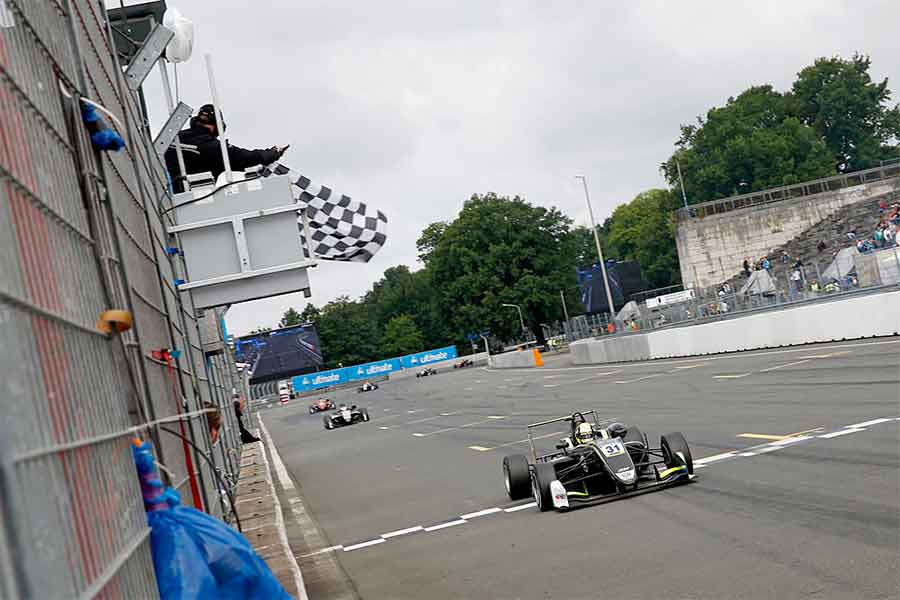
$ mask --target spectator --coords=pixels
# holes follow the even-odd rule
[[[781,260],[783,264],[787,264],[790,260],[790,257],[786,251],[782,252]]]
[[[243,412],[245,403],[244,398],[235,391],[233,394],[233,406],[236,418],[237,418],[242,443],[250,443],[259,442],[260,439],[247,430],[243,422]]]
[[[751,273],[751,269],[749,259],[749,257],[745,257],[744,261],[743,262],[743,269],[745,277],[749,278],[749,277]]]
[[[722,286],[722,291],[726,294],[730,294],[732,293],[732,289],[729,283],[725,282]]]
[[[791,285],[791,292],[792,296],[797,293],[801,289],[802,285],[802,279],[801,272],[799,268],[795,268],[792,272],[790,277]]]
[[[887,209],[887,205],[884,199],[883,198],[879,200],[879,213],[884,213]]]
[[[858,238],[854,229],[849,230],[846,235],[849,241],[854,241]]]
[[[771,266],[770,262],[768,258],[764,256],[761,260],[761,268],[764,270],[769,271],[771,267]]]
[[[207,103],[199,109],[197,115],[191,119],[189,128],[178,133],[178,138],[183,148],[183,156],[185,163],[186,175],[207,172],[211,172],[215,179],[225,170],[220,143],[218,137],[227,129],[223,119],[221,130],[218,126],[214,106]],[[272,163],[282,156],[287,146],[264,149],[250,150],[226,144],[231,168],[235,170],[242,170],[255,166]],[[171,146],[164,154],[166,166],[172,180],[175,193],[180,193],[185,189],[180,175],[175,147]]]
[[[817,249],[819,253],[823,252],[827,247],[827,245],[824,240],[820,240],[817,245]]]
[[[210,443],[215,444],[219,438],[219,433],[221,426],[221,414],[218,408],[211,401],[204,401],[203,405],[206,412],[206,416],[210,437]]]

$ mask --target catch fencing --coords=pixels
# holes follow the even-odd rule
[[[0,0],[0,362],[0,598],[152,598],[157,594],[142,499],[131,454],[132,437],[152,440],[167,483],[180,491],[183,503],[228,519],[232,509],[225,496],[236,486],[241,439],[232,405],[232,389],[249,392],[220,339],[201,338],[198,317],[188,295],[178,293],[175,281],[186,278],[181,257],[165,252],[170,245],[162,212],[170,204],[164,168],[153,149],[139,98],[125,86],[102,1],[93,0]],[[82,97],[103,106],[118,119],[126,148],[118,153],[98,152],[90,141],[79,111]],[[98,331],[98,317],[110,308],[131,311],[133,328],[116,336]],[[204,410],[208,403],[220,410],[222,423],[218,441],[213,445]]]

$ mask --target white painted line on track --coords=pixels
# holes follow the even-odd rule
[[[384,538],[377,538],[372,540],[348,546],[343,547],[343,551],[347,552],[376,545],[386,542]]]
[[[703,366],[703,364],[691,364],[693,365],[678,366],[674,367],[674,369],[679,370],[687,369],[691,369]]]
[[[558,377],[555,375],[546,375],[545,374],[544,379],[552,379]]]
[[[702,465],[732,457],[736,455],[736,452],[732,451],[724,453],[701,458],[694,461],[694,464],[700,464]]]
[[[617,374],[623,372],[620,368],[619,370],[612,371],[600,373],[590,376],[578,379],[566,383],[572,383],[572,384],[585,382],[597,378]]]
[[[745,373],[737,374],[733,374],[715,375],[711,377],[714,379],[734,379],[741,378],[751,375],[750,371]]]
[[[440,416],[451,416],[459,413],[457,412],[449,412],[447,413],[440,413]]]
[[[394,531],[380,535],[382,539],[387,539],[404,535],[424,530],[423,526],[415,526],[404,529]]]
[[[536,502],[530,502],[525,504],[503,509],[504,512],[509,513],[515,512],[538,506],[537,505]]]
[[[640,381],[659,376],[664,375],[663,373],[655,373],[657,374],[652,374],[640,377],[635,379],[629,380],[623,380],[615,381],[616,384],[628,384]]]
[[[756,450],[757,454],[762,454],[772,452],[781,449],[780,447],[776,446],[765,446]]]
[[[880,419],[875,419],[851,425],[846,426],[846,428],[862,428],[891,421],[893,419],[883,418],[878,418]]]
[[[488,450],[495,450],[504,447],[528,442],[530,438],[524,438],[524,439],[508,442],[491,447],[493,448],[488,448]],[[538,440],[564,434],[568,431],[558,431],[556,432],[552,432],[544,435],[532,437],[531,440]]]
[[[491,415],[487,417],[489,418],[487,419],[504,419],[505,417],[506,416],[495,415]]]
[[[390,429],[389,427],[385,426],[381,426],[378,428],[382,430],[386,430]]]
[[[427,433],[414,433],[413,435],[417,437],[426,437],[450,431],[466,428],[477,425],[486,423],[496,419],[503,419],[503,416],[492,416],[479,421],[473,422],[458,426],[444,428]]]
[[[745,457],[749,457],[756,456],[757,453],[755,452],[742,452],[744,453],[739,453],[738,456]]]
[[[492,450],[492,448],[474,445],[475,446],[470,446],[467,448],[474,450],[482,452],[484,452]]]
[[[426,435],[427,434],[419,433],[413,433],[412,436],[417,437],[425,437]]]
[[[557,384],[544,384],[543,388],[555,388],[560,386]]]
[[[772,442],[768,445],[775,446],[785,446],[800,442],[811,439],[815,436],[804,435],[804,436],[789,437],[782,440]]]
[[[487,509],[459,516],[461,520],[465,520],[488,515],[497,513],[502,511],[502,509],[495,507]]]
[[[760,370],[759,373],[765,373],[777,370],[784,368],[801,364],[809,362],[810,358],[805,360],[802,360],[788,363],[779,365],[772,367]]]
[[[866,429],[858,428],[845,428],[845,429],[818,436],[817,437],[824,439],[830,439],[841,436],[845,435],[859,432],[866,431]]]
[[[464,519],[459,519],[447,522],[436,525],[429,527],[425,527],[424,530],[426,532],[430,532],[439,530],[463,524],[468,522]]]

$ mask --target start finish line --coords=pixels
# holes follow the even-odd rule
[[[442,348],[385,360],[292,377],[293,391],[302,392],[335,386],[355,381],[360,381],[375,377],[385,376],[403,369],[412,369],[424,366],[429,364],[457,358],[458,354],[455,345]]]

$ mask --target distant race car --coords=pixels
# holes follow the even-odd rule
[[[369,421],[369,415],[366,409],[359,408],[355,405],[348,407],[342,404],[336,411],[323,416],[324,429],[328,430],[361,422],[365,422]]]
[[[360,393],[373,391],[379,389],[378,385],[374,383],[366,381],[362,386],[357,389],[357,392]]]
[[[470,359],[463,359],[453,365],[453,368],[456,369],[464,368],[468,367],[473,366],[474,362]]]
[[[422,370],[416,373],[417,378],[421,377],[425,377],[437,374],[436,368],[427,367]]]
[[[503,460],[504,479],[509,497],[514,500],[533,496],[541,512],[552,509],[567,510],[574,503],[597,503],[665,488],[694,480],[692,455],[684,436],[677,432],[661,436],[660,448],[650,448],[646,435],[637,427],[597,420],[595,412],[591,410],[527,426],[532,455],[531,463],[524,455],[508,455]],[[539,455],[535,449],[532,429],[566,421],[570,424],[570,435],[560,440],[555,451]]]
[[[314,414],[318,412],[322,412],[335,409],[335,405],[332,399],[320,398],[312,403],[309,408],[309,413]]]

